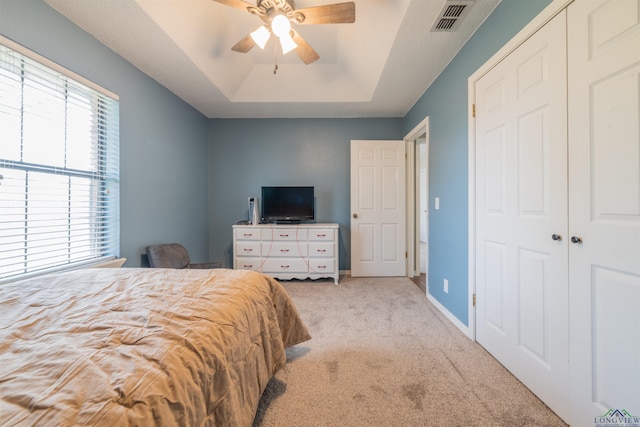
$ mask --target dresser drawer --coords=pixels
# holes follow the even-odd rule
[[[308,247],[306,242],[262,242],[261,253],[262,257],[308,257]]]
[[[327,241],[334,242],[335,230],[333,229],[320,229],[322,228],[315,229],[311,228],[313,229],[309,229],[309,240],[318,241]]]
[[[308,240],[308,230],[299,228],[279,228],[274,227],[270,228],[266,228],[262,230],[262,240],[269,241],[271,240],[276,241],[304,241]]]
[[[236,249],[235,256],[237,257],[248,256],[259,257],[261,252],[260,245],[261,245],[259,241],[246,241],[238,240],[236,243]]]
[[[276,275],[279,273],[306,273],[309,269],[306,260],[299,258],[271,258],[264,261],[262,271],[268,274]]]
[[[234,229],[234,236],[236,240],[260,240],[260,235],[261,229],[252,227],[240,227]]]
[[[261,265],[261,258],[243,257],[236,257],[235,259],[234,268],[236,269],[251,270],[260,271]]]
[[[320,259],[322,258],[309,258],[309,273],[335,273],[335,258]]]
[[[334,257],[335,253],[334,247],[335,247],[333,243],[315,242],[309,242],[309,257]]]

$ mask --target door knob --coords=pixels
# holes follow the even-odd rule
[[[358,217],[357,213],[355,213],[351,216],[353,216],[353,218],[357,218]]]
[[[576,236],[572,236],[571,238],[571,242],[575,244],[580,244],[582,243],[582,239],[581,238]]]
[[[562,240],[562,236],[557,234],[554,234],[551,236],[552,240],[556,241],[560,241]]]

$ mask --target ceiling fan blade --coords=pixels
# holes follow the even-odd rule
[[[328,5],[313,7],[298,9],[295,11],[294,18],[298,24],[321,24],[344,23],[351,23],[355,22],[355,2],[346,2],[344,3],[332,4]]]
[[[248,10],[248,7],[255,7],[255,5],[244,1],[242,0],[212,0],[219,3],[239,9],[246,11]]]
[[[253,48],[256,44],[251,36],[251,34],[248,34],[231,48],[233,49],[231,50],[242,53],[246,53]]]
[[[319,59],[318,53],[301,37],[297,31],[292,31],[292,37],[297,46],[295,50],[298,55],[302,60],[305,64],[309,64]]]

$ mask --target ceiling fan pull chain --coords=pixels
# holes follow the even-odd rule
[[[276,75],[278,68],[277,60],[278,52],[278,42],[277,40],[274,44],[274,72],[273,70],[274,75]]]

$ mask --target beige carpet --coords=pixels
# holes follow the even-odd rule
[[[356,279],[344,277],[338,286],[328,281],[298,281],[282,282],[292,297],[309,329],[313,339],[288,350],[289,361],[269,383],[257,412],[254,427],[287,426],[564,426],[563,422],[480,346],[472,342],[440,314],[412,282],[404,278],[378,278]]]

